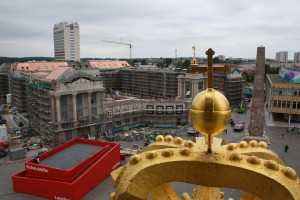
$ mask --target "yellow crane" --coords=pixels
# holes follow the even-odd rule
[[[102,42],[111,43],[124,45],[128,45],[130,49],[130,61],[132,58],[132,44],[130,43],[119,42],[113,41],[101,40]]]

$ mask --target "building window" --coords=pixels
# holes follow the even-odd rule
[[[176,114],[180,114],[184,112],[182,111],[183,109],[183,105],[176,105]]]
[[[129,123],[130,121],[131,120],[127,118],[126,120],[125,118],[125,123]]]
[[[294,91],[294,96],[298,96],[298,91]]]
[[[166,114],[173,114],[173,106],[166,106],[166,111],[167,109]]]
[[[112,115],[112,111],[107,111],[105,112],[109,115]]]
[[[146,114],[154,114],[153,108],[155,107],[152,105],[146,105]]]
[[[120,110],[118,109],[116,109],[115,112],[115,114],[120,114]]]
[[[156,106],[156,111],[157,109],[156,114],[163,114],[163,106]]]
[[[282,108],[286,108],[286,101],[283,101],[282,104]]]

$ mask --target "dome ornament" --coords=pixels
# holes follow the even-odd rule
[[[226,128],[231,112],[229,103],[226,97],[221,93],[213,89],[213,71],[226,73],[229,71],[229,67],[226,65],[223,67],[213,67],[213,56],[215,52],[210,48],[206,51],[207,59],[207,67],[197,67],[196,65],[192,65],[192,73],[195,74],[201,72],[207,72],[207,89],[201,93],[197,94],[193,100],[190,112],[191,117],[194,128],[206,136],[208,148],[208,153],[211,153],[212,141],[212,136],[220,133]],[[193,47],[195,52],[195,47]]]

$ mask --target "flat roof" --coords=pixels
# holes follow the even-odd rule
[[[271,83],[276,84],[277,83],[281,83],[288,84],[288,82],[279,75],[277,74],[267,74],[267,75],[269,78],[271,82]]]
[[[76,143],[72,145],[47,158],[39,163],[41,165],[57,168],[62,169],[68,170],[72,168],[83,161],[103,148],[104,147],[94,145],[78,143]]]

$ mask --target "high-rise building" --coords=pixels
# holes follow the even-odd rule
[[[300,52],[295,52],[294,55],[294,62],[300,62]]]
[[[275,62],[276,60],[276,62],[287,63],[288,61],[288,52],[286,51],[279,51],[281,52],[276,52]]]
[[[79,24],[76,22],[61,22],[59,23],[54,25],[53,29],[54,39],[54,49],[55,59],[58,60],[69,60],[80,61],[80,43],[79,28]]]

